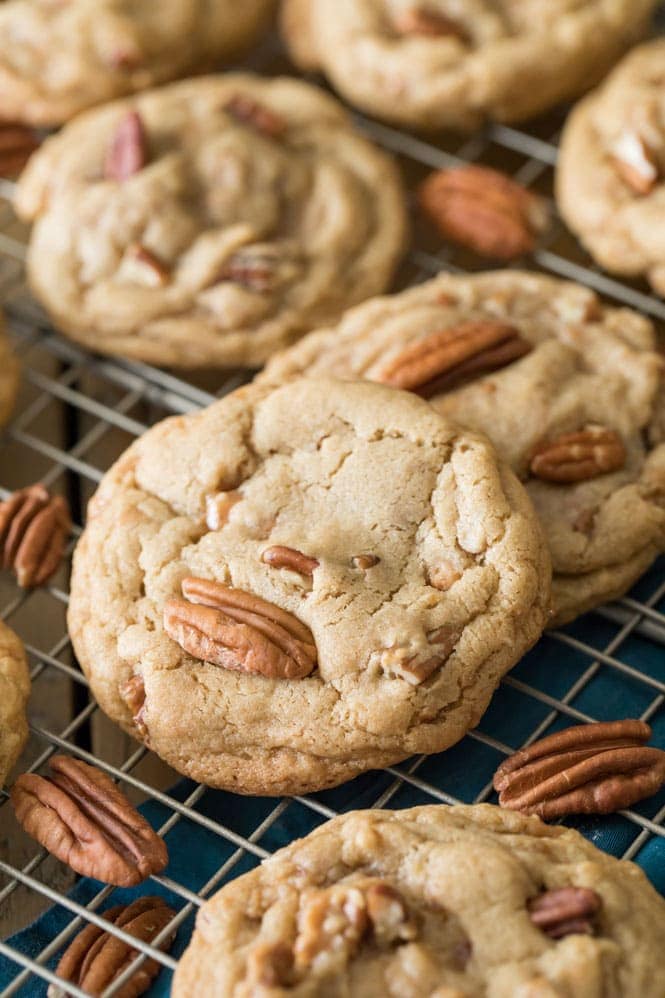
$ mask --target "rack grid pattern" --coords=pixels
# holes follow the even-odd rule
[[[265,858],[288,839],[289,828],[311,828],[339,812],[356,806],[397,807],[420,803],[493,801],[491,777],[501,758],[547,733],[574,722],[622,718],[621,702],[629,698],[665,745],[665,572],[662,558],[628,597],[586,616],[565,630],[550,632],[504,681],[480,726],[445,755],[415,758],[381,773],[367,774],[343,788],[310,796],[249,803],[239,798],[224,823],[207,812],[216,792],[184,781],[175,792],[162,792],[135,774],[148,750],[135,746],[120,765],[89,751],[89,727],[98,709],[75,662],[64,626],[67,565],[48,588],[30,595],[14,588],[0,605],[0,616],[26,640],[34,689],[58,672],[73,684],[73,717],[62,731],[56,725],[31,723],[31,734],[39,749],[28,768],[38,770],[54,752],[62,751],[99,766],[136,798],[159,803],[163,817],[160,834],[195,824],[219,841],[219,865],[195,890],[166,873],[143,885],[147,895],[154,880],[178,899],[176,919],[150,947],[105,922],[99,910],[111,900],[115,888],[102,887],[83,905],[50,885],[46,852],[37,847],[22,869],[0,860],[0,909],[17,890],[39,895],[46,907],[56,903],[70,915],[66,926],[40,954],[30,956],[0,941],[0,957],[16,972],[0,998],[17,994],[27,985],[57,983],[52,960],[86,923],[95,923],[131,943],[139,952],[131,966],[103,995],[115,995],[141,963],[152,956],[170,973],[176,960],[158,948],[164,938],[184,923],[221,884]],[[221,377],[213,393],[169,373],[139,364],[106,359],[87,354],[56,334],[26,289],[23,268],[26,244],[9,207],[14,185],[0,178],[0,294],[22,363],[28,398],[0,439],[0,498],[35,479],[69,494],[77,518],[107,467],[137,435],[166,415],[191,411],[234,389],[251,375],[243,370]],[[470,139],[438,145],[358,117],[362,130],[398,157],[411,188],[430,170],[462,161],[477,161],[506,170],[523,183],[551,199],[553,170],[562,120],[561,116],[538,121],[530,132],[497,125]],[[557,221],[527,266],[592,286],[610,302],[640,309],[663,329],[665,305],[640,284],[624,284],[599,272]],[[610,833],[613,853],[639,861],[652,842],[665,837],[665,793],[643,805],[607,819],[574,822],[589,837]],[[415,245],[400,274],[401,285],[420,281],[443,269],[462,272],[482,268],[483,262],[460,251],[446,248],[417,222]],[[30,621],[50,603],[62,620],[62,628],[49,647],[36,647],[30,640]],[[19,447],[30,455],[29,478],[16,480],[13,458]],[[281,55],[272,49],[260,69],[281,68]],[[0,790],[0,809],[9,807],[7,791]],[[601,691],[604,712],[591,713]],[[83,990],[68,984],[68,993],[85,998]],[[53,425],[59,425],[66,443],[52,434]],[[69,554],[81,529],[74,528]]]

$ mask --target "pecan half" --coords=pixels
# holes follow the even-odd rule
[[[94,924],[88,924],[74,939],[63,955],[56,969],[56,974],[65,981],[73,983],[90,995],[98,998],[124,972],[140,951]],[[176,914],[160,897],[139,898],[128,906],[115,906],[102,913],[105,919],[143,942],[150,943],[163,931]],[[119,998],[136,998],[146,992],[161,970],[161,964],[149,957],[115,994]],[[67,993],[65,989],[51,985],[48,991],[49,998],[59,998]],[[168,952],[175,938],[175,931],[159,944],[161,950]]]
[[[601,907],[602,902],[600,897],[593,889],[570,886],[546,891],[529,902],[528,908],[531,921],[552,939],[558,939],[574,934],[594,934],[594,920]]]
[[[530,352],[532,348],[515,327],[507,323],[491,320],[465,322],[451,328],[431,334],[409,345],[398,355],[385,364],[374,380],[414,392],[425,398],[430,398],[435,394],[448,389],[473,376],[479,376],[506,366]]]
[[[251,593],[208,580],[187,577],[181,585],[185,600],[171,599],[164,608],[164,626],[167,634],[193,657],[233,670],[262,675],[269,678],[298,679],[307,677],[316,667],[317,651],[311,631],[289,612]]]
[[[54,574],[60,564],[71,527],[68,503],[62,496],[51,497],[44,486],[37,484],[16,492],[0,505],[0,551],[3,567],[13,570],[21,587],[27,588],[42,585]]]
[[[547,226],[548,216],[542,200],[501,173],[485,167],[469,166],[432,173],[421,185],[418,196],[420,207],[431,219],[444,237],[471,249],[480,255],[499,260],[512,260],[530,252],[535,248],[536,238]]]
[[[23,169],[32,154],[39,146],[39,140],[36,134],[29,128],[21,124],[13,123],[0,123],[0,177],[14,177]]]
[[[260,557],[262,562],[276,568],[285,568],[306,576],[312,577],[315,569],[320,565],[318,560],[308,556],[297,550],[284,546],[276,545],[265,549]]]
[[[395,30],[401,35],[418,35],[428,37],[453,37],[465,43],[469,42],[469,35],[461,24],[441,12],[422,6],[413,6],[397,14],[393,22]]]
[[[281,116],[253,98],[245,94],[236,94],[224,105],[224,110],[239,123],[250,126],[260,133],[271,138],[280,138],[286,130],[286,122]]]
[[[16,781],[11,791],[11,798],[16,817],[26,832],[34,838],[46,849],[81,875],[119,886],[131,886],[164,869],[168,862],[167,846],[107,775],[77,759],[56,755],[49,762],[51,776],[47,778],[34,774],[23,774]]]
[[[619,138],[612,149],[612,162],[616,171],[624,182],[636,193],[643,196],[650,194],[659,181],[659,164],[656,156],[642,137],[638,132],[626,130]]]
[[[615,431],[602,426],[589,426],[584,429],[570,433],[565,433],[540,445],[533,454],[530,465],[531,472],[534,476],[546,481],[565,484],[591,479],[618,470],[624,466],[627,456],[626,449],[620,437]]]
[[[135,725],[143,737],[146,738],[148,733],[147,727],[144,716],[145,712],[145,701],[146,695],[144,681],[141,675],[135,675],[126,682],[121,685],[119,691],[131,714]]]
[[[606,814],[615,812],[655,793],[665,784],[665,751],[645,746],[651,735],[651,728],[642,721],[629,720],[581,725],[565,729],[538,741],[505,760],[496,771],[493,782],[501,806],[527,814],[536,814],[546,821],[572,814]]]
[[[129,111],[119,122],[107,152],[104,164],[104,178],[121,182],[128,179],[140,171],[147,164],[149,157],[147,134],[140,114],[135,111]]]

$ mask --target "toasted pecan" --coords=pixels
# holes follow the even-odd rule
[[[621,438],[614,430],[601,426],[592,425],[574,432],[561,434],[553,439],[544,442],[534,451],[530,465],[531,473],[536,477],[549,482],[567,484],[591,479],[620,469],[624,466],[627,456],[627,451]]]
[[[540,740],[505,760],[496,771],[494,781],[501,806],[527,814],[536,814],[546,821],[572,814],[602,814],[613,813],[657,792],[665,782],[665,751],[645,746],[651,735],[651,728],[641,720],[628,720],[581,725],[568,728]]]
[[[71,525],[68,503],[62,496],[51,497],[44,486],[37,484],[13,493],[5,502],[0,503],[0,553],[3,567],[13,569],[20,586],[27,588],[43,585],[54,573],[61,562]]]

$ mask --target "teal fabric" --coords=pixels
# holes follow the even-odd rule
[[[474,738],[468,737],[447,752],[426,759],[416,774],[441,791],[469,803],[485,788],[503,755]],[[166,836],[171,859],[167,876],[197,892],[235,851],[235,846],[185,818]],[[642,715],[659,694],[641,680],[627,676],[607,665],[601,665],[592,679],[571,702],[571,706],[601,721]],[[547,634],[511,673],[514,678],[556,698],[563,698],[592,662],[589,655],[569,647]],[[550,709],[529,695],[503,683],[479,727],[480,731],[512,748],[520,746],[547,716]],[[244,798],[209,789],[197,804],[195,809],[244,836],[250,835],[275,807],[274,799]],[[374,771],[341,787],[312,796],[337,812],[371,806],[394,782],[393,775]],[[636,838],[640,831],[628,820],[616,814],[609,817],[570,819],[564,823],[576,828],[601,850],[620,856]],[[293,800],[258,843],[272,852],[309,832],[325,819]],[[616,657],[658,681],[665,682],[665,648],[646,637],[632,635],[621,645]],[[36,956],[73,917],[58,905],[8,942],[26,955]],[[665,895],[665,838],[650,835],[634,857],[658,890]],[[567,628],[566,632],[602,652],[619,629],[596,614],[588,614]],[[135,890],[116,890],[101,910],[145,894],[163,894],[177,910],[184,902],[150,881]],[[390,800],[389,807],[400,808],[433,802],[432,796],[405,783]],[[665,560],[661,560],[640,582],[633,593],[637,599],[648,600],[665,578]],[[661,706],[652,716],[653,744],[665,749],[665,707]],[[641,815],[653,819],[665,805],[665,791],[634,808]],[[83,905],[97,893],[101,884],[83,879],[70,895]],[[156,828],[171,815],[170,810],[151,801],[141,809]],[[21,967],[0,957],[0,992],[15,976]],[[46,995],[46,984],[35,978],[18,992],[24,998]],[[192,933],[192,917],[180,929],[172,955],[179,956]],[[154,997],[169,994],[170,974],[163,970],[150,993]],[[229,874],[231,879],[256,865],[256,858],[245,855]],[[195,787],[184,780],[173,789],[173,797],[183,802]],[[568,726],[572,720],[559,716],[549,731]],[[407,772],[409,761],[397,767]],[[658,608],[665,613],[665,599]]]

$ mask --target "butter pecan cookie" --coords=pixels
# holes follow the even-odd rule
[[[12,351],[6,331],[2,313],[0,310],[0,428],[9,420],[14,406],[19,382],[19,365]]]
[[[303,68],[320,68],[349,102],[376,116],[412,127],[473,129],[489,118],[504,121],[520,121],[578,94],[598,80],[644,31],[658,0],[504,0],[336,0],[284,0],[283,29],[294,60]]]
[[[276,389],[251,384],[197,414],[165,421],[135,443],[106,476],[90,505],[87,526],[75,554],[69,620],[73,645],[103,710],[177,769],[208,784],[247,793],[293,793],[329,786],[418,752],[436,752],[452,744],[480,719],[500,678],[540,636],[549,603],[549,560],[533,509],[513,473],[498,462],[488,441],[443,419],[422,400],[383,386],[303,379]]]
[[[337,327],[312,333],[299,344],[274,358],[261,377],[274,383],[301,374],[370,379],[410,390],[428,399],[437,410],[488,436],[524,483],[545,529],[552,555],[554,623],[562,623],[604,601],[622,595],[665,547],[665,372],[651,323],[633,311],[605,307],[591,291],[572,283],[514,271],[459,277],[445,275],[396,296],[379,298],[349,312]]]
[[[345,995],[361,998],[551,998],[565,995],[569,998],[662,998],[662,955],[665,944],[665,903],[636,865],[605,855],[575,831],[504,812],[490,805],[454,806],[437,805],[398,811],[358,811],[333,819],[226,886],[200,909],[194,936],[176,971],[172,998],[242,998],[258,994],[310,996]]]
[[[611,272],[632,277],[646,276],[658,294],[665,296],[665,39],[661,38],[632,51],[602,86],[574,108],[564,130],[557,174],[557,203],[562,216],[597,262]]]
[[[221,59],[233,55],[252,41],[274,6],[273,0],[159,0],[9,0],[0,4],[0,119],[50,126],[60,124],[88,107],[196,72],[212,68]]]
[[[22,643],[13,631],[0,620],[0,786],[4,785],[6,778],[17,760],[28,736],[28,729],[25,712],[30,690],[30,683],[27,660]]]
[[[345,307],[386,289],[405,242],[406,221],[402,187],[392,160],[356,133],[338,103],[310,85],[286,78],[268,80],[248,75],[231,74],[181,83],[87,113],[50,140],[34,155],[18,189],[17,208],[24,218],[36,220],[27,260],[32,287],[62,330],[94,351],[185,367],[261,364],[275,349],[291,342],[315,323],[338,316]]]

